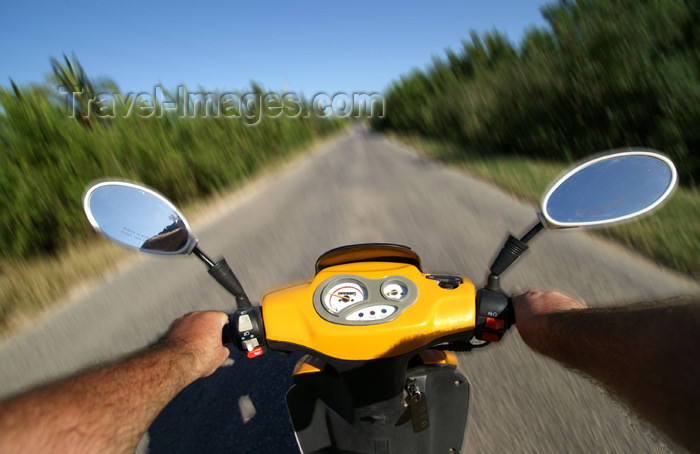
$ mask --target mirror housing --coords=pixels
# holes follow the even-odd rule
[[[190,254],[198,243],[185,218],[173,204],[162,195],[149,188],[125,181],[105,181],[93,185],[85,193],[83,200],[84,210],[92,226],[106,238],[123,246],[144,252],[167,255]]]
[[[554,184],[546,194],[542,203],[542,214],[550,228],[561,228],[600,225],[617,222],[639,216],[655,208],[671,194],[677,182],[677,172],[672,162],[664,155],[651,151],[625,151],[602,156],[580,164],[568,172]]]
[[[646,213],[658,206],[671,194],[677,182],[677,173],[674,165],[666,156],[654,151],[641,150],[620,152],[604,155],[585,162],[575,167],[558,180],[546,194],[542,204],[542,213],[538,213],[539,220],[520,240],[510,235],[491,266],[485,290],[492,292],[500,292],[500,275],[520,257],[528,248],[527,243],[545,227],[554,229],[602,225],[626,220]]]
[[[215,262],[197,247],[197,240],[192,233],[188,223],[184,217],[170,201],[152,189],[126,181],[105,181],[93,185],[86,190],[83,200],[84,209],[89,221],[96,230],[110,240],[122,246],[149,253],[169,255],[182,254],[193,254],[205,263],[211,276],[230,293],[235,297],[237,311],[240,316],[256,317],[262,327],[262,316],[259,309],[253,308],[243,288],[224,258]],[[237,339],[244,335],[247,341],[252,336],[260,347],[255,350],[257,356],[264,350],[264,332],[261,328],[253,334],[247,330],[237,334]]]

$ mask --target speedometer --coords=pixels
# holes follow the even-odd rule
[[[407,276],[397,275],[381,275],[377,272],[378,278],[374,279],[352,274],[339,274],[329,277],[318,284],[314,291],[313,298],[313,306],[319,316],[329,322],[339,324],[351,326],[360,326],[392,322],[406,309],[417,301],[418,291],[416,284]]]
[[[348,280],[340,282],[328,287],[325,291],[323,297],[323,303],[325,307],[330,313],[337,314],[350,305],[367,300],[367,292],[364,286],[358,282]]]

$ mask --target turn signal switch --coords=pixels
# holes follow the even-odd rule
[[[224,330],[223,343],[233,343],[240,350],[247,353],[248,358],[253,358],[261,355],[267,350],[261,308],[253,305],[251,308],[241,311],[237,311],[229,316],[228,333]]]
[[[503,292],[482,288],[477,293],[476,299],[477,317],[475,331],[475,337],[478,339],[491,342],[498,342],[512,324],[514,319],[512,307],[510,300]]]

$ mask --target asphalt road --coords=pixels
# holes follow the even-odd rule
[[[463,274],[481,284],[488,266],[508,233],[523,234],[534,222],[536,208],[517,201],[500,190],[412,152],[382,137],[358,128],[325,147],[237,193],[213,220],[194,226],[202,248],[212,256],[224,254],[251,296],[257,300],[265,291],[311,277],[316,256],[338,245],[366,242],[389,242],[409,245],[422,256],[424,271]],[[499,345],[459,356],[472,385],[470,417],[463,453],[592,453],[659,453],[669,449],[654,431],[633,417],[589,380],[529,351],[513,329]],[[143,257],[71,301],[33,328],[0,346],[0,396],[6,396],[30,386],[145,346],[164,332],[172,320],[185,312],[206,309],[231,310],[230,297],[211,280],[200,261],[190,257]],[[229,363],[212,376],[188,387],[162,412],[138,448],[142,452],[208,452],[275,453],[297,452],[283,401],[295,357],[271,353],[251,361],[235,353]],[[556,288],[585,299],[591,306],[629,302],[697,292],[699,286],[619,247],[581,232],[542,232],[529,251],[505,276],[505,287]],[[244,424],[238,402],[245,395],[254,403],[256,415]]]

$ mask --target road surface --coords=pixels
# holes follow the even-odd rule
[[[345,244],[368,242],[389,242],[409,245],[422,256],[424,271],[463,274],[482,284],[486,270],[508,233],[523,234],[535,221],[535,208],[517,201],[496,188],[419,155],[383,137],[359,128],[234,195],[215,220],[194,226],[202,247],[210,256],[225,255],[249,293],[256,301],[266,290],[311,278],[315,259],[326,250]],[[592,453],[660,453],[669,451],[655,431],[630,415],[590,381],[528,350],[514,329],[499,345],[459,356],[472,385],[470,416],[463,453]],[[0,396],[6,396],[37,383],[140,348],[158,338],[175,318],[188,311],[208,309],[231,311],[230,297],[212,281],[199,261],[191,257],[148,257],[142,258],[77,298],[29,331],[8,340],[0,349]],[[297,452],[282,399],[290,383],[288,376],[297,357],[268,354],[251,361],[234,352],[228,364],[211,377],[191,385],[163,411],[139,446],[139,452],[201,452],[278,453]],[[664,270],[622,248],[578,231],[540,233],[530,250],[504,277],[504,287],[556,288],[585,299],[592,306],[699,292],[695,283]],[[257,414],[245,424],[238,406],[240,398],[251,399]]]

